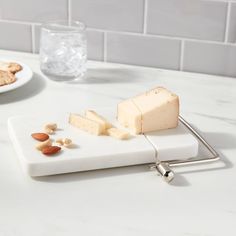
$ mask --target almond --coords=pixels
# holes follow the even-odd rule
[[[49,139],[49,135],[45,133],[34,133],[30,135],[35,139],[39,141],[47,141],[45,140]]]
[[[48,147],[44,147],[42,150],[42,153],[45,155],[52,155],[58,153],[61,149],[61,147],[57,146],[46,146]]]

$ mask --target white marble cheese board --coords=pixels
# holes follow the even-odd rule
[[[42,176],[81,171],[118,167],[156,162],[158,157],[158,160],[185,159],[191,157],[195,157],[198,153],[198,140],[180,123],[177,128],[157,132],[153,132],[143,135],[136,135],[127,140],[119,140],[109,136],[94,136],[71,126],[68,122],[69,113],[64,113],[17,116],[9,118],[8,123],[9,134],[21,164],[25,172],[31,176]],[[32,138],[31,134],[37,132],[43,132],[43,126],[51,122],[57,123],[59,128],[54,134],[49,137],[53,140],[60,138],[68,138],[72,139],[75,145],[71,148],[62,148],[62,151],[53,156],[45,156],[35,148],[37,141]],[[102,110],[97,110],[99,114],[103,115],[116,126],[119,127],[119,125],[116,121],[114,111],[107,109]]]

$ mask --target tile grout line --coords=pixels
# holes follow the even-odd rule
[[[147,32],[147,11],[148,7],[147,9],[148,0],[144,0],[144,4],[143,17],[143,34],[146,34]]]
[[[228,2],[227,8],[226,23],[225,28],[225,32],[224,43],[227,43],[228,42],[229,32],[230,17],[231,7],[231,2]]]
[[[102,32],[104,33],[103,46],[103,61],[106,62],[107,62],[107,32],[106,31]]]
[[[219,41],[203,39],[198,39],[182,37],[174,36],[161,35],[157,34],[152,34],[148,33],[144,35],[148,37],[154,37],[166,39],[175,40],[182,40],[203,43],[209,43],[221,45],[223,45],[226,43],[223,41]],[[0,22],[12,23],[21,24],[32,25],[32,24],[36,25],[40,25],[40,23],[39,22],[19,21],[14,20],[0,19]],[[107,34],[108,32],[111,33],[120,34],[131,35],[144,36],[143,33],[135,32],[124,31],[106,30]],[[102,29],[95,29],[97,28],[88,27],[87,29],[93,30],[95,31],[104,33],[104,30]],[[234,46],[236,46],[236,44],[235,43],[227,42],[227,45]],[[228,2],[231,3],[233,2]],[[67,0],[69,1],[71,0]]]
[[[185,44],[185,40],[183,40],[181,41],[180,56],[180,65],[179,70],[182,71],[183,71],[183,64],[184,54]]]
[[[36,50],[35,45],[35,26],[33,23],[31,26],[31,33],[32,47],[32,52],[34,55]]]
[[[138,36],[153,37],[161,38],[165,39],[174,40],[181,40],[194,42],[203,43],[208,43],[221,45],[225,45],[225,42],[223,41],[218,41],[203,39],[198,39],[182,37],[172,36],[162,35],[156,34],[152,34],[148,33],[144,35],[143,33],[133,32],[124,31],[106,30],[107,33],[110,33],[134,36]],[[89,27],[88,29],[99,32],[103,32],[105,31],[101,29],[97,29],[95,28]],[[236,46],[236,44],[228,42],[227,45],[234,46]]]
[[[68,10],[67,8],[68,19],[69,23],[70,23],[72,19],[71,14],[71,0],[68,0],[67,4]]]
[[[24,21],[11,20],[5,19],[0,19],[0,22],[7,23],[11,23],[20,24],[27,25],[38,24],[34,22]]]

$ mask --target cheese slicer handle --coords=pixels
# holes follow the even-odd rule
[[[174,179],[174,172],[172,171],[167,163],[159,162],[161,163],[156,163],[155,167],[156,167],[157,170],[161,175],[164,180],[169,183],[170,182]]]

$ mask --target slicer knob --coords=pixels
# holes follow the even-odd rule
[[[174,179],[174,172],[172,171],[167,163],[163,163],[161,162],[157,164],[156,163],[156,168],[157,170],[161,175],[165,181],[169,183],[170,182]]]

